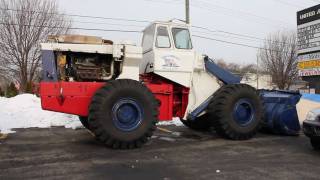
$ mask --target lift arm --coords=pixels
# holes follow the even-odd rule
[[[207,56],[204,59],[206,70],[225,84],[239,84],[241,80],[242,79],[238,76],[234,75],[228,71],[220,67],[211,59]],[[189,114],[187,118],[190,120],[195,120],[195,118],[199,116],[204,110],[206,110],[210,102],[213,97],[213,95],[207,99],[207,100],[202,103],[194,110]]]

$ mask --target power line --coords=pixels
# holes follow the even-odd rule
[[[192,27],[205,30],[210,32],[213,33],[223,33],[231,35],[235,35],[236,36],[248,38],[262,41],[266,42],[277,43],[281,44],[285,44],[289,45],[288,43],[280,41],[272,40],[268,40],[266,39],[253,36],[247,35],[236,33],[220,30],[213,30],[205,27],[197,26],[192,26]]]
[[[141,25],[126,24],[110,23],[106,23],[102,22],[102,23],[97,22],[81,21],[77,21],[73,20],[70,22],[74,23],[73,22],[77,23],[86,24],[90,24],[103,25],[107,25],[118,26],[122,26],[137,27],[146,27]]]
[[[299,8],[303,8],[303,6],[291,3],[281,0],[272,0],[275,2],[283,4],[287,6],[289,6]]]
[[[42,28],[40,27],[51,28],[66,28],[73,30],[77,30],[94,31],[112,32],[135,33],[142,33],[142,31],[130,30],[112,29],[105,29],[91,28],[73,27],[68,28],[69,27],[57,26],[51,26],[39,25],[23,24],[22,26],[35,27]],[[227,42],[229,41],[219,40],[207,37],[196,35],[193,36],[197,37],[206,38],[212,40]],[[248,47],[260,48],[258,47],[245,44],[231,42],[234,44],[238,45],[242,45]],[[6,23],[0,23],[0,25],[9,25],[18,26],[22,24]]]
[[[150,21],[142,20],[128,19],[104,17],[90,16],[85,16],[74,14],[73,15],[56,13],[49,13],[51,14],[62,15],[80,17],[93,18],[97,19],[96,18],[107,20],[125,21],[136,22],[149,22],[150,24]],[[197,26],[193,26],[191,27],[202,29],[211,32],[218,32],[238,36],[255,39],[259,40],[266,41],[265,39],[247,35],[220,30],[212,30],[208,28],[204,27]],[[115,25],[122,26],[129,26],[144,27],[146,26],[134,25],[126,25],[110,23],[105,23],[89,22],[77,21],[73,21],[76,22],[80,23],[99,24]],[[5,9],[1,8],[0,9],[1,10],[13,11],[20,12],[25,12],[27,11],[8,8]],[[79,29],[86,30],[91,30],[92,28],[81,28]],[[36,13],[45,13],[49,14],[46,12],[36,11]],[[101,31],[105,31],[102,29],[96,29],[94,30]],[[156,2],[153,0],[147,0],[151,2]],[[171,1],[180,1],[178,0],[168,0]],[[275,41],[273,42],[280,43],[284,43]]]
[[[177,4],[182,2],[182,0],[160,0],[162,1],[154,0],[142,0],[145,1],[149,2],[164,3],[170,3],[168,2],[172,3],[172,2],[176,4]]]
[[[224,10],[226,12],[231,12],[231,14],[225,13],[223,13],[223,14],[234,17],[247,20],[249,20],[244,17],[253,17],[258,19],[261,21],[254,21],[261,24],[262,23],[261,20],[272,22],[274,23],[277,22],[277,24],[282,26],[285,27],[283,24],[293,25],[285,21],[281,21],[272,19],[262,16],[257,15],[249,12],[238,10],[233,9],[211,3],[212,2],[197,0],[193,0],[197,3],[193,3],[191,0],[191,5],[198,8],[207,10],[214,13],[218,13],[217,12],[212,10],[212,7],[216,7],[216,8]],[[154,0],[152,1],[149,0],[148,2],[166,3],[166,5],[169,1],[173,2],[177,2],[184,3],[183,1],[172,0],[168,0],[164,2],[159,0],[159,1]],[[235,12],[245,16],[239,17],[241,16],[235,16],[234,14]],[[252,22],[252,19],[251,20]]]
[[[84,24],[88,24],[105,25],[122,26],[139,27],[147,27],[143,25],[124,24],[113,23],[99,22],[87,21],[83,21],[71,20],[73,21],[69,21],[72,22]],[[23,10],[6,9],[1,9],[0,7],[0,10],[16,11],[19,12],[27,12]],[[109,19],[114,20],[118,21],[117,20],[112,18],[107,17],[103,17],[106,19],[108,18]],[[56,20],[57,22],[62,21],[67,21],[65,20]],[[36,13],[40,13],[44,14],[44,12],[38,12]],[[60,15],[62,14],[58,14],[56,15]],[[140,21],[139,19],[138,21]],[[129,22],[129,19],[128,20]]]
[[[251,48],[263,50],[273,51],[280,52],[282,52],[277,50],[272,49],[264,48],[256,46],[249,45],[241,43],[239,43],[228,41],[217,39],[203,36],[197,35],[193,35],[193,37],[195,37],[203,39],[215,41],[224,43],[229,44],[241,46]]]
[[[132,22],[145,23],[149,23],[152,21],[142,20],[131,19],[121,18],[114,18],[108,17],[96,16],[82,15],[76,14],[58,13],[54,13],[39,11],[30,11],[28,12],[37,13],[59,15],[64,16],[75,17],[86,18],[97,19],[108,20],[125,21]],[[15,9],[7,8],[0,8],[0,10],[11,11],[22,12],[26,12],[28,11]]]
[[[191,32],[198,34],[198,33],[211,36],[215,36],[224,38],[229,39],[229,38],[234,39],[238,39],[246,41],[254,42],[258,42],[261,43],[262,41],[257,39],[253,39],[239,36],[235,36],[228,34],[210,33],[202,31],[198,31],[194,30]]]
[[[320,1],[316,0],[310,0],[317,3],[320,3]]]
[[[236,36],[248,38],[265,41],[268,42],[281,43],[285,44],[287,43],[279,41],[265,40],[265,39],[247,35],[225,31],[219,30],[212,30],[206,27],[194,26],[192,26],[192,27],[205,30],[209,32],[216,32],[228,34]],[[116,32],[136,33],[141,33],[141,31],[134,30],[130,30],[112,29],[106,29],[92,28],[72,27],[68,28],[70,29],[77,30],[96,31]],[[102,24],[114,25],[125,26],[136,26],[136,25],[126,25],[110,23],[104,23],[86,22],[78,21],[79,23],[83,23]],[[20,12],[26,12],[22,10],[8,9],[10,8],[6,9],[0,8],[0,9],[5,10]],[[132,21],[144,22],[148,22],[150,21],[141,20],[137,20],[127,19],[125,20]],[[109,19],[115,20],[114,18],[104,17],[100,17],[98,18],[102,18],[105,20],[111,20]],[[65,27],[57,27],[45,26],[48,28],[67,28]],[[81,15],[73,15],[79,17],[84,17]],[[91,17],[96,18],[95,16],[85,16],[87,17]],[[54,14],[63,15],[65,14],[54,13]],[[39,11],[36,13],[46,13],[44,12],[39,12]],[[32,25],[23,25],[26,26],[34,26]],[[143,26],[138,26],[138,24],[137,27],[145,27]],[[13,25],[19,25],[17,24],[10,24]],[[120,19],[123,20],[125,19]]]
[[[215,41],[229,44],[241,46],[251,48],[263,50],[266,50],[279,52],[281,51],[265,48],[264,48],[256,46],[249,45],[247,44],[234,42],[217,39],[209,37],[198,35],[193,35],[193,37]],[[72,29],[81,30],[98,31],[116,32],[120,32],[135,33],[141,33],[141,31],[131,31],[115,29],[96,29],[80,28],[77,27],[73,28],[69,28]],[[22,25],[23,26],[41,27],[50,28],[64,28],[66,27],[52,26],[34,25]],[[22,26],[20,25],[22,24],[4,23],[0,23],[0,25],[18,25]]]
[[[197,0],[195,1],[206,3],[204,4],[209,4],[209,5],[223,9],[230,11],[237,11],[239,13],[244,14],[250,16],[251,16],[262,19],[269,21],[273,21],[274,22],[276,21],[282,23],[287,23],[287,22],[280,20],[276,20],[268,18],[263,16],[257,15],[253,13],[241,10],[237,10],[229,8],[215,4],[214,5],[211,1]]]
[[[38,25],[26,24],[9,23],[6,23],[0,22],[0,25],[4,25],[19,26],[35,27],[40,28],[50,28],[54,29],[56,28],[58,29],[63,28],[67,28],[73,30],[78,30],[93,31],[97,31],[112,32],[116,32],[133,33],[142,33],[142,31],[133,30],[129,30],[113,29],[107,29],[91,28],[74,27],[55,26]]]
[[[204,27],[197,26],[193,26],[191,27],[202,29],[211,32],[217,32],[229,34],[243,37],[256,39],[265,41],[264,40],[264,39],[256,37],[234,33],[226,31],[218,30],[212,30],[208,28]],[[146,26],[138,25],[132,25],[128,24],[122,25],[124,24],[106,23],[89,22],[77,21],[72,21],[74,22],[90,24],[104,24],[109,25],[126,26],[130,26],[134,27],[135,26],[140,27],[144,27]],[[128,21],[133,22],[131,21],[138,22],[151,22],[149,21],[144,20],[126,19],[121,19],[121,21]],[[2,10],[20,12],[25,12],[27,11],[8,8],[5,9],[1,8],[0,8]],[[80,30],[88,30],[105,31],[102,29],[97,29],[89,28],[91,29],[85,28],[80,28]],[[105,20],[114,20],[119,21],[118,19],[107,17],[98,17]],[[84,17],[81,15],[73,14],[73,16],[78,17]],[[90,18],[98,18],[94,16],[88,16],[88,15],[85,17]],[[62,15],[66,15],[68,14],[63,14],[55,13],[53,14]],[[45,12],[37,11],[36,13],[47,13]],[[174,0],[170,0],[172,1]]]
[[[228,31],[219,30],[217,29],[218,30],[213,30],[206,27],[196,26],[193,25],[192,27],[194,28],[201,29],[211,32],[219,32],[233,35],[245,37],[255,39],[261,40],[265,40],[266,39],[256,37],[254,36],[245,35],[237,33],[228,32]]]
[[[233,42],[222,40],[208,37],[204,36],[197,35],[193,35],[191,36],[203,39],[211,40],[224,43],[236,45],[241,46],[252,48],[258,49],[262,49],[261,47],[253,46],[245,44]]]
[[[191,0],[190,4],[195,7],[209,11],[213,13],[217,13],[217,12],[212,10],[212,7],[215,7],[219,9],[223,9],[224,11],[225,12],[220,14],[226,14],[224,15],[230,16],[248,21],[248,16],[249,17],[253,17],[257,20],[259,19],[259,21],[254,21],[254,22],[261,24],[266,24],[260,21],[263,19],[265,21],[269,21],[268,25],[269,23],[270,25],[272,20],[273,24],[274,25],[275,25],[275,21],[279,22],[277,24],[282,26],[283,27],[287,28],[288,27],[282,24],[284,24],[293,25],[284,21],[279,21],[267,18],[267,17],[260,16],[249,12],[241,11],[225,7],[212,4],[212,3],[205,2],[201,2],[196,0],[193,1],[197,2],[201,4],[193,3]],[[143,1],[151,2],[167,4],[170,2],[184,4],[184,1],[174,0],[165,0],[167,1],[159,0],[145,0]],[[242,16],[237,15],[236,17],[234,14],[235,11],[242,15]],[[249,21],[253,21],[251,18]],[[205,3],[207,5],[202,5]],[[211,5],[211,9],[210,7]]]
[[[263,16],[257,15],[253,13],[241,10],[238,10],[222,6],[214,4],[210,2],[206,1],[206,2],[199,0],[196,0],[197,3],[197,1],[201,4],[200,5],[194,4],[193,5],[199,8],[205,9],[212,12],[216,12],[214,11],[212,11],[212,7],[219,8],[217,9],[222,9],[227,12],[231,12],[231,14],[227,14],[227,15],[238,18],[241,18],[240,16],[235,15],[235,13],[239,14],[240,15],[245,15],[243,16],[242,16],[242,19],[245,19],[245,17],[252,17],[260,20],[258,21],[254,21],[261,24],[265,24],[260,21],[262,20],[266,23],[267,21],[269,25],[272,21],[272,24],[282,25],[281,26],[285,27],[283,24],[293,25],[283,20],[276,20],[268,18]]]
[[[197,26],[193,26],[191,27],[202,29],[211,32],[218,32],[232,35],[249,38],[255,39],[257,40],[268,41],[270,40],[265,40],[265,39],[252,36],[235,33],[230,32],[221,30],[212,30],[208,28],[204,27]],[[138,31],[120,30],[101,29],[93,28],[71,28],[69,29],[80,30],[85,30],[92,31],[90,30],[97,31],[109,31],[126,32],[140,32]],[[133,26],[140,27],[144,27],[146,26],[136,25],[132,25],[128,24],[124,25],[123,24],[107,23],[88,22],[78,21],[72,21],[75,22],[81,23],[98,24],[114,25],[123,26]],[[24,12],[23,10],[7,9],[1,9],[3,10],[7,10],[20,12]],[[285,44],[285,42],[275,41],[271,41],[277,43],[281,43]],[[112,18],[106,17],[102,17],[100,18],[107,19],[114,19]],[[143,21],[147,22],[148,21],[142,20],[133,20],[141,22]],[[39,13],[45,13],[43,12],[36,12]],[[92,16],[85,16],[88,17],[94,17]],[[74,15],[77,16],[82,16],[80,15]],[[59,13],[54,13],[57,14]],[[132,21],[131,19],[130,21]]]

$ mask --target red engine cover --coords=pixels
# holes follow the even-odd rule
[[[88,116],[88,108],[91,102],[91,99],[95,92],[106,83],[86,82],[40,82],[40,90],[41,104],[43,109],[53,111],[60,112],[77,115],[82,116]]]

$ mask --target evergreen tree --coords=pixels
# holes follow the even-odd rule
[[[0,86],[0,97],[3,97],[4,96],[4,92]]]
[[[7,88],[7,92],[6,97],[11,98],[9,97],[13,97],[17,95],[18,95],[18,90],[13,82],[11,82],[9,86]]]

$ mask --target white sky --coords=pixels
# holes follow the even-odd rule
[[[317,0],[190,0],[191,4],[191,24],[195,26],[200,26],[207,27],[213,30],[219,30],[258,37],[265,38],[268,34],[279,31],[296,31],[296,12],[303,9],[317,4]],[[61,10],[68,14],[76,14],[92,16],[100,16],[114,18],[121,18],[152,21],[155,20],[169,20],[174,18],[181,19],[185,19],[184,4],[184,0],[58,0]],[[241,64],[255,63],[257,49],[250,48],[197,38],[193,37],[193,44],[198,51],[214,58],[222,58],[229,62],[235,62]],[[135,30],[141,30],[149,23],[143,23],[93,19],[73,17],[74,22],[73,27],[108,29]],[[99,36],[116,41],[126,40],[130,40],[140,45],[142,34],[132,33],[109,32],[89,31],[77,31],[75,33]],[[209,32],[203,33],[199,32],[205,30],[193,29],[193,34],[206,36],[217,39],[256,46],[262,46],[263,40],[244,39],[238,36],[232,36],[220,32],[216,33]],[[101,24],[79,23],[79,21],[97,23],[103,23]],[[118,25],[103,24],[104,23],[122,24]],[[138,25],[138,27],[132,26],[133,25]]]

